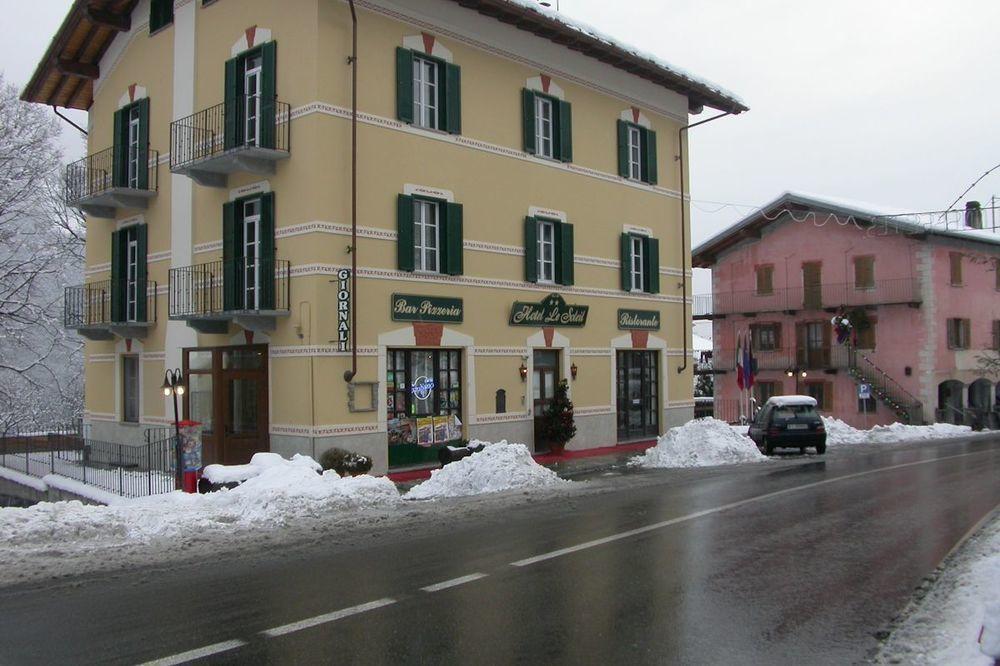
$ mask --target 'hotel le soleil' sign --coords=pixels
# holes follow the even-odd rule
[[[509,322],[510,325],[519,326],[548,327],[584,327],[590,306],[567,304],[559,294],[552,293],[539,303],[515,302],[512,306]]]

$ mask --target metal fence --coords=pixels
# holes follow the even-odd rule
[[[201,264],[169,269],[169,317],[194,317],[231,311],[249,312],[260,311],[287,311],[289,307],[289,282],[290,264],[288,260],[240,259],[225,261],[220,260]],[[233,290],[233,303],[225,303],[224,287],[227,279],[236,281],[237,285]]]
[[[145,187],[134,188],[124,184],[116,184],[114,172],[114,148],[112,147],[85,157],[66,166],[66,201],[68,205],[74,205],[82,201],[116,188],[139,189],[153,191],[158,189],[158,169],[159,153],[155,150],[149,150],[147,163],[138,167],[146,170],[145,178],[140,177],[139,182],[145,182]]]
[[[83,436],[79,428],[67,428],[43,433],[10,433],[0,436],[0,466],[39,478],[55,474],[125,497],[140,497],[169,492],[175,489],[175,440],[173,436],[140,444],[124,444],[100,441]]]
[[[109,279],[64,288],[64,309],[63,320],[65,328],[77,328],[115,323],[112,319],[111,308],[112,298],[128,286],[126,280],[113,281]],[[136,314],[145,312],[145,317],[136,321],[147,322],[155,322],[157,306],[157,283],[152,280],[136,280],[135,284],[136,288]]]
[[[753,350],[757,371],[777,370],[782,371],[796,368],[808,370],[829,369],[835,368],[842,369],[849,368],[851,351],[845,346],[832,344],[830,347],[811,348],[807,347],[788,347],[771,350]],[[736,366],[735,349],[722,349],[713,352],[712,367],[716,370],[734,371]]]
[[[290,107],[288,103],[275,100],[273,127],[259,127],[259,136],[251,137],[243,136],[226,146],[225,133],[227,111],[225,102],[199,111],[189,116],[172,122],[170,131],[171,135],[170,168],[176,170],[219,155],[231,150],[241,150],[251,148],[267,149],[287,153],[289,149],[290,125],[289,119]],[[244,95],[236,99],[237,110],[244,108],[248,98]],[[265,114],[261,113],[262,122]]]

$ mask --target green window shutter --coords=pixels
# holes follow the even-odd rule
[[[412,53],[408,48],[396,47],[396,87],[397,119],[406,123],[413,123],[414,118],[413,109],[414,102],[413,95],[413,58]]]
[[[443,106],[445,113],[445,121],[442,128],[452,134],[461,134],[461,71],[459,66],[445,62],[444,67],[445,73],[445,85],[444,89],[445,95],[445,102]]]
[[[537,150],[535,143],[535,93],[527,89],[522,89],[523,137],[524,151],[530,154],[536,154]]]
[[[113,131],[112,178],[112,186],[117,187],[124,187],[127,183],[127,161],[128,139],[128,106],[114,112]]]
[[[617,122],[618,150],[618,171],[620,176],[624,178],[629,178],[628,150],[628,132],[629,124],[620,119]]]
[[[138,166],[139,172],[137,176],[138,185],[138,189],[149,189],[149,140],[150,118],[150,106],[149,97],[139,100],[136,104],[139,112],[138,161]]]
[[[622,290],[627,292],[631,290],[631,236],[625,232],[620,235],[620,245],[621,265],[620,269],[621,285]]]
[[[151,34],[173,22],[173,0],[151,0],[150,8],[149,29]]]
[[[572,150],[572,120],[571,107],[569,103],[561,100],[558,103],[558,156],[561,161],[566,162],[572,162],[573,157]]]
[[[259,264],[261,292],[259,301],[261,310],[275,310],[275,218],[274,193],[270,192],[261,195],[260,199]]]
[[[136,271],[137,291],[136,320],[140,322],[147,322],[148,275],[147,264],[148,242],[148,227],[145,223],[135,226],[137,249],[137,260]]]
[[[263,44],[261,48],[262,60],[260,119],[260,137],[261,147],[275,149],[276,111],[277,103],[276,86],[276,42],[272,41]]]
[[[237,282],[242,276],[242,272],[237,267],[240,245],[238,237],[238,226],[236,218],[237,202],[225,202],[223,206],[223,308],[227,311],[236,309],[238,286]]]
[[[535,284],[538,280],[538,237],[537,220],[533,217],[525,217],[524,233],[525,243],[525,280]]]
[[[557,253],[556,282],[562,285],[570,286],[574,284],[574,257],[573,224],[559,223],[556,229],[558,235],[557,240]]]
[[[646,238],[644,240],[646,259],[644,263],[645,274],[645,292],[653,294],[659,293],[660,288],[659,279],[659,246],[658,239],[654,238]]]
[[[233,58],[225,62],[224,107],[224,148],[228,150],[242,144],[241,136],[242,123],[240,122],[241,112],[240,96],[243,85],[242,76],[240,75],[239,58]]]
[[[657,161],[656,138],[656,133],[651,130],[644,130],[642,133],[642,141],[643,161],[642,168],[644,181],[650,184],[657,184]]]
[[[450,275],[463,275],[463,205],[454,203],[442,203],[446,208],[445,237],[444,272]]]
[[[412,272],[415,268],[414,253],[413,197],[399,193],[397,201],[397,266],[399,270]]]
[[[111,238],[111,280],[109,293],[111,322],[123,321],[124,303],[124,288],[122,281],[124,273],[123,264],[124,254],[122,250],[122,241],[123,231],[112,231]]]

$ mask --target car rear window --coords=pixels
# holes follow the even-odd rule
[[[774,420],[790,420],[794,418],[814,418],[818,420],[819,416],[814,406],[809,405],[787,405],[779,408],[774,411]]]

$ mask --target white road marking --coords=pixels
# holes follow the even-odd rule
[[[363,604],[316,616],[292,623],[273,628],[260,632],[264,637],[273,638],[334,621],[358,614],[373,610],[396,603],[394,598],[384,598]]]
[[[522,567],[642,534],[680,523],[783,495],[837,482],[892,470],[994,452],[987,450],[900,464],[847,475],[772,492],[689,514],[583,543],[520,560],[511,563],[512,566]]]
[[[434,592],[471,582],[486,577],[488,574],[480,573],[476,573],[467,575],[421,588],[420,589],[425,592]]]
[[[235,639],[206,646],[144,663],[140,666],[172,666],[189,662],[198,659],[234,649],[247,645],[246,641]]]

